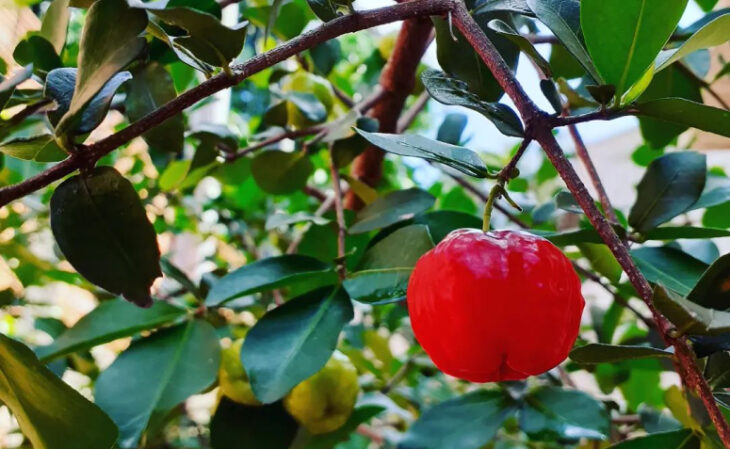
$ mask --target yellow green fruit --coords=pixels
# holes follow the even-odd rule
[[[321,370],[295,387],[284,400],[285,409],[302,425],[312,434],[321,434],[331,432],[341,427],[349,418],[354,408],[359,391],[357,371],[349,359],[341,353],[336,350],[332,357]]]
[[[335,99],[334,93],[331,86],[327,80],[319,76],[306,72],[299,72],[288,77],[281,88],[285,92],[296,92],[313,94],[322,104],[329,115],[333,108]],[[311,120],[302,114],[295,104],[289,101],[287,104],[288,121],[290,126],[297,128],[306,128],[317,124],[318,122]]]
[[[228,347],[223,349],[221,355],[221,361],[219,371],[219,380],[220,390],[223,395],[236,402],[247,405],[261,405],[254,395],[248,378],[240,359],[240,353],[243,342],[243,339],[238,339]]]

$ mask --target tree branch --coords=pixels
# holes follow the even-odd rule
[[[619,262],[642,299],[648,306],[656,322],[661,335],[667,345],[675,347],[675,361],[678,371],[684,382],[698,392],[726,448],[730,448],[730,427],[717,406],[711,391],[695,362],[693,353],[684,337],[675,338],[671,334],[675,326],[658,311],[653,302],[653,292],[649,283],[635,264],[626,247],[615,232],[607,219],[600,213],[589,193],[553,135],[554,119],[535,105],[524,91],[499,53],[470,15],[463,4],[457,4],[453,12],[454,23],[476,51],[514,103],[525,123],[527,136],[532,137],[541,144],[546,154],[587,216],[589,220]]]
[[[338,169],[330,156],[330,171],[334,193],[334,204],[335,208],[338,232],[337,245],[337,260],[336,262],[338,275],[341,281],[345,279],[346,275],[345,255],[346,251],[345,241],[346,235],[346,228],[344,215],[343,198],[340,175]]]
[[[318,28],[303,34],[267,52],[258,55],[241,64],[232,66],[233,76],[222,73],[185,92],[174,99],[118,132],[82,149],[65,160],[39,174],[14,185],[0,188],[0,207],[12,201],[42,188],[72,173],[81,167],[95,163],[102,157],[205,98],[239,83],[248,77],[319,44],[345,34],[392,22],[418,17],[444,14],[452,8],[455,0],[419,0],[342,16],[327,23]]]

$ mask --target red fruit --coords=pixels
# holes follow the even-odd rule
[[[519,380],[551,370],[565,359],[577,338],[584,301],[581,292],[581,283],[568,258],[548,240],[525,232],[513,231],[496,231],[487,233],[473,229],[461,229],[452,232],[439,244],[419,259],[410,279],[407,292],[408,307],[415,336],[437,366],[447,374],[474,382]]]

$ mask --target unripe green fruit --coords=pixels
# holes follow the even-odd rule
[[[240,355],[241,348],[244,340],[239,338],[228,347],[223,349],[221,355],[221,361],[219,371],[219,382],[221,393],[225,396],[234,401],[245,405],[258,406],[262,404],[256,399],[247,375],[241,362]]]
[[[356,369],[349,359],[342,353],[336,351],[324,367],[318,372],[295,387],[284,400],[284,406],[291,415],[312,434],[321,434],[331,432],[341,427],[349,418],[354,408],[359,391],[358,377]]]
[[[285,92],[296,92],[313,94],[322,104],[329,115],[333,108],[335,99],[334,93],[331,86],[327,80],[319,76],[304,72],[299,72],[288,77],[281,88]],[[312,121],[308,118],[297,108],[295,104],[290,101],[285,105],[287,106],[288,120],[289,125],[299,129],[309,127],[321,122]]]

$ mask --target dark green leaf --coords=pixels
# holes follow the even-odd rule
[[[602,105],[608,105],[616,94],[616,87],[611,84],[609,85],[589,85],[585,86],[587,90],[593,99],[597,102]]]
[[[203,298],[199,288],[187,275],[187,274],[174,264],[167,258],[162,258],[160,262],[162,270],[165,276],[173,279],[188,292],[192,294],[197,300],[202,301]]]
[[[0,399],[10,410],[18,421],[21,432],[28,438],[35,449],[67,449],[72,445],[74,449],[111,449],[117,440],[118,432],[113,422],[97,407],[39,363],[32,351],[20,343],[0,334]]]
[[[468,120],[465,115],[456,113],[449,113],[444,119],[437,132],[437,140],[454,145],[459,145],[461,142],[462,134],[466,126]]]
[[[582,0],[580,4],[581,23],[586,45],[598,72],[605,83],[615,85],[617,94],[621,95],[643,76],[652,65],[655,59],[674,31],[685,9],[688,0],[667,0],[660,2],[648,2],[644,0],[626,0],[619,9],[613,3],[602,0]]]
[[[696,102],[679,98],[665,98],[642,103],[636,106],[639,116],[654,118],[668,122],[695,128],[717,134],[726,137],[730,137],[730,111],[709,106]]]
[[[85,350],[117,339],[134,335],[141,331],[153,329],[174,321],[186,314],[185,310],[179,308],[163,302],[157,302],[148,309],[142,309],[121,300],[113,300],[104,302],[55,339],[51,345],[41,347],[35,352],[44,363],[64,355]]]
[[[595,81],[599,81],[600,77],[584,45],[583,33],[581,29],[580,4],[577,0],[527,0],[527,3],[538,19],[548,27]]]
[[[666,432],[682,429],[682,425],[674,418],[668,410],[659,411],[650,406],[641,405],[638,410],[642,425],[643,425],[647,432],[651,433]]]
[[[51,199],[51,227],[57,243],[68,260],[77,271],[93,283],[116,294],[121,294],[127,299],[141,306],[150,306],[152,302],[149,291],[154,280],[161,275],[159,264],[160,255],[154,230],[131,183],[110,167],[98,167],[85,174],[73,176],[62,183],[55,191]]]
[[[16,138],[0,143],[0,152],[12,157],[25,160],[31,160],[37,162],[54,162],[62,160],[69,155],[57,145],[53,136],[49,134],[45,134],[27,138]]]
[[[709,173],[705,183],[705,187],[698,201],[694,203],[690,209],[691,210],[701,209],[722,204],[730,201],[730,178],[723,176],[716,176]]]
[[[333,39],[311,48],[309,52],[312,58],[316,72],[322,76],[327,76],[333,69],[335,65],[339,62],[342,57],[342,53],[341,46],[338,40]]]
[[[217,376],[220,360],[220,347],[215,329],[207,321],[193,320],[187,323],[158,332],[149,337],[137,341],[119,356],[110,367],[103,371],[96,382],[95,397],[100,407],[107,412],[119,427],[121,436],[118,443],[121,448],[136,448],[142,435],[150,423],[160,422],[168,412],[191,395],[196,394],[213,384]]]
[[[553,71],[554,77],[557,79],[561,78],[570,79],[579,78],[584,76],[586,72],[585,70],[572,54],[568,52],[564,45],[560,44],[552,44],[549,60],[550,65]]]
[[[327,22],[334,19],[338,16],[337,5],[331,0],[307,0],[307,2],[314,13],[318,18],[324,22]]]
[[[396,223],[410,219],[415,215],[432,207],[435,202],[435,198],[427,192],[416,188],[392,192],[372,203],[361,210],[357,215],[355,222],[350,226],[349,231],[352,234],[362,233],[386,227]]]
[[[223,396],[210,422],[210,442],[212,449],[247,449],[251,448],[282,449],[289,448],[295,437],[299,426],[296,422],[286,411],[281,402],[260,406],[250,406],[239,404]]]
[[[125,0],[98,0],[90,8],[86,16],[84,27],[79,45],[78,69],[73,96],[67,111],[58,124],[56,132],[57,135],[65,134],[77,128],[82,111],[117,73],[139,55],[145,45],[145,39],[139,36],[146,28],[148,21],[147,15],[143,10],[130,7]],[[78,130],[78,134],[86,132]],[[121,22],[125,26],[118,26]]]
[[[318,290],[291,300],[264,315],[248,333],[241,351],[241,359],[251,382],[254,394],[262,403],[270,403],[281,399],[295,386],[321,369],[330,358],[336,346],[341,329],[353,318],[352,304],[346,294],[340,289],[333,291],[328,288]]]
[[[550,79],[545,79],[540,81],[540,87],[543,94],[550,103],[556,113],[561,113],[563,109],[562,99],[555,83],[555,82]]]
[[[333,449],[341,442],[348,440],[360,425],[365,423],[386,409],[378,405],[364,405],[355,409],[346,423],[340,428],[332,432],[326,434],[313,436],[306,444],[305,449]]]
[[[421,215],[417,215],[414,219],[414,224],[423,224],[428,226],[430,235],[435,243],[442,241],[449,233],[457,229],[466,228],[473,228],[480,229],[482,224],[482,219],[466,213],[449,210],[442,210],[427,213]]]
[[[479,449],[492,440],[495,436],[505,420],[514,414],[516,409],[504,396],[502,392],[487,391],[481,390],[443,402],[427,410],[410,428],[398,446],[399,449]]]
[[[253,159],[251,167],[253,176],[258,186],[263,190],[269,193],[276,194],[289,194],[301,189],[306,185],[307,180],[314,169],[313,165],[305,153],[288,153],[277,150],[271,150],[260,153]]]
[[[662,52],[657,60],[657,71],[665,69],[675,62],[699,50],[725,44],[730,40],[730,13],[725,13],[714,19],[692,34],[679,48]]]
[[[33,64],[34,70],[44,74],[54,69],[62,66],[63,64],[52,44],[43,36],[36,34],[31,34],[17,44],[13,53],[14,60],[23,66]]]
[[[332,160],[337,168],[342,168],[348,165],[360,154],[368,147],[368,142],[360,135],[356,133],[353,135],[343,139],[336,140],[331,147]],[[378,131],[379,125],[378,121],[368,117],[359,117],[355,124],[355,128],[369,132],[374,132]]]
[[[644,234],[645,238],[648,240],[665,240],[688,239],[706,239],[724,237],[730,236],[730,230],[726,229],[707,228],[687,226],[679,226],[675,227],[671,226],[656,228]]]
[[[427,227],[423,225],[412,225],[398,229],[377,243],[365,253],[358,271],[352,274],[344,281],[343,285],[351,298],[361,302],[376,304],[381,304],[399,301],[405,299],[408,281],[411,272],[419,258],[435,246],[432,240]]]
[[[471,176],[482,178],[486,177],[489,173],[486,166],[477,153],[463,147],[448,144],[417,135],[407,134],[400,135],[396,134],[372,133],[357,129],[357,132],[374,145],[384,150],[398,155],[416,157],[440,163],[451,167]]]
[[[689,300],[705,307],[723,310],[730,308],[730,254],[726,254],[711,264],[687,297]]]
[[[215,283],[208,294],[206,300],[206,306],[220,306],[231,300],[254,293],[283,287],[303,282],[311,282],[333,278],[334,274],[330,265],[311,257],[299,255],[285,255],[276,257],[271,257],[248,264],[226,275]]]
[[[461,33],[456,27],[451,28],[448,22],[442,18],[433,17],[436,34],[437,57],[439,64],[446,73],[468,84],[468,90],[474,93],[482,100],[490,102],[499,100],[505,94],[490,71]],[[510,67],[516,68],[519,53],[519,49],[510,41],[487,27],[487,23],[491,20],[497,18],[509,21],[509,15],[505,13],[495,12],[479,15],[475,19],[490,40],[496,47]]]
[[[687,295],[695,286],[697,282],[708,267],[708,265],[675,248],[665,247],[645,247],[632,250],[631,255],[639,268],[649,281],[655,283],[663,285],[683,295]]]
[[[522,50],[542,71],[546,77],[551,78],[552,76],[552,70],[548,61],[541,55],[530,41],[507,23],[499,19],[494,19],[488,23],[489,28],[510,40]]]
[[[673,354],[671,351],[645,346],[610,345],[608,344],[595,343],[586,345],[573,349],[570,354],[570,359],[581,364],[616,363],[626,360],[637,359],[663,357],[671,358]]]
[[[486,0],[475,6],[473,14],[476,15],[493,11],[503,11],[514,12],[519,14],[531,16],[533,13],[527,4],[526,0]]]
[[[692,429],[683,429],[676,431],[657,433],[628,440],[612,446],[608,449],[655,449],[659,448],[664,449],[700,449],[700,439],[694,435]]]
[[[171,77],[162,65],[154,62],[135,71],[128,87],[126,101],[126,113],[132,123],[137,121],[149,113],[159,108],[163,105],[176,98],[176,91]],[[178,114],[153,127],[142,136],[153,151],[172,153],[181,153],[183,149],[185,128],[182,114]]]
[[[93,130],[102,122],[106,115],[116,92],[121,85],[132,78],[130,72],[121,72],[114,75],[88,103],[81,113],[73,130],[76,133],[82,134]],[[77,81],[77,68],[61,68],[50,71],[47,76],[44,95],[53,99],[59,107],[47,115],[54,126],[58,126],[60,121],[69,110]]]
[[[700,197],[704,188],[706,175],[706,155],[692,152],[679,152],[668,154],[654,160],[649,166],[644,176],[638,186],[638,197],[631,210],[628,220],[630,225],[640,232],[646,232],[688,210]]]
[[[509,107],[500,103],[489,102],[482,100],[475,94],[470,92],[465,82],[452,78],[439,70],[425,70],[421,76],[423,84],[433,98],[443,104],[461,106],[477,111],[493,122],[502,133],[509,136],[524,137],[524,128],[517,114]]]
[[[678,329],[682,329],[684,332],[696,335],[718,335],[730,332],[730,312],[706,308],[690,301],[668,290],[661,286],[657,286],[654,291],[654,304]]]
[[[603,404],[585,393],[573,390],[566,390],[555,387],[540,387],[525,398],[526,406],[520,410],[520,426],[522,430],[532,437],[574,441],[584,438],[595,440],[602,440],[607,438],[610,430],[610,421],[608,413]]]

